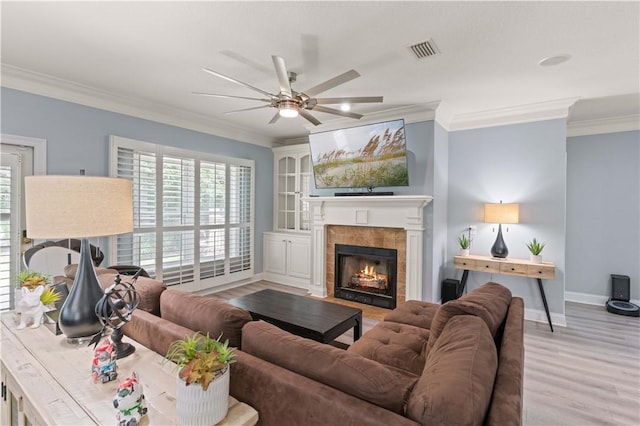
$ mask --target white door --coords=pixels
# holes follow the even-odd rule
[[[0,310],[12,309],[14,305],[13,297],[16,278],[20,268],[21,234],[20,218],[21,168],[22,156],[14,152],[6,152],[2,151],[0,173]]]
[[[24,198],[22,194],[24,176],[36,174],[41,175],[46,174],[46,140],[2,134],[0,138],[1,165],[0,180],[0,310],[12,309],[14,305],[12,290],[15,286],[18,272],[23,268],[22,257],[23,251],[31,246],[30,241],[23,239],[24,220]]]

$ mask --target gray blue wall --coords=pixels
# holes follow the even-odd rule
[[[546,280],[544,285],[551,312],[564,316],[565,249],[566,119],[557,119],[538,122],[450,132],[449,137],[448,234],[449,274],[455,273],[458,279],[462,273],[451,269],[452,256],[458,251],[456,239],[470,224],[478,227],[471,246],[471,254],[490,256],[490,250],[496,238],[495,226],[483,223],[483,203],[520,203],[520,224],[509,225],[504,237],[510,257],[529,259],[529,253],[525,244],[534,237],[546,243],[542,258],[555,262],[556,275],[554,280]],[[469,274],[468,291],[492,279],[508,287],[514,295],[525,298],[525,308],[540,311],[544,310],[538,289],[534,280],[522,278],[474,272]]]
[[[262,273],[262,233],[272,229],[273,193],[273,154],[271,149],[142,119],[14,90],[3,87],[1,93],[1,133],[47,139],[47,174],[78,174],[80,169],[85,169],[87,175],[108,176],[108,146],[109,134],[154,143],[214,154],[255,160],[255,273]]]
[[[640,131],[573,137],[567,139],[568,164],[567,169],[567,228],[566,291],[599,296],[604,299],[611,295],[611,273],[630,276],[632,299],[640,299]],[[572,295],[579,299],[582,295]]]

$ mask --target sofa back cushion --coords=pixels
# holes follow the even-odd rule
[[[250,354],[346,393],[397,413],[403,414],[407,398],[418,377],[414,374],[390,367],[329,345],[320,343],[291,334],[263,321],[257,321],[245,324],[242,337],[242,350]]]
[[[510,290],[496,283],[489,282],[456,300],[449,301],[440,307],[436,313],[431,325],[429,340],[427,346],[427,354],[431,351],[439,336],[450,319],[458,315],[473,315],[482,319],[489,328],[492,336],[496,338],[507,313],[512,297]]]
[[[423,425],[482,425],[491,399],[497,367],[497,353],[494,341],[485,322],[476,316],[466,315],[458,315],[448,321],[432,350],[428,354],[424,370],[408,400],[407,417]]]
[[[524,303],[522,298],[514,297],[510,305],[499,352],[499,364],[491,403],[485,424],[489,426],[518,426],[522,424],[523,401],[524,351]]]
[[[204,334],[208,333],[211,337],[216,338],[221,335],[223,341],[228,339],[231,347],[240,347],[242,327],[252,319],[247,311],[233,306],[218,298],[198,295],[175,289],[168,289],[160,296],[160,309],[162,318],[187,328]]]

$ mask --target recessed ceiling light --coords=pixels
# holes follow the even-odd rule
[[[341,104],[340,109],[340,110],[345,112],[350,110],[351,108],[350,104]]]
[[[541,59],[538,63],[539,66],[543,67],[554,66],[563,63],[567,61],[571,58],[571,56],[567,54],[562,54],[560,55],[552,56]]]

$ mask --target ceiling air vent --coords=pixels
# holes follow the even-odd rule
[[[427,41],[415,44],[409,47],[416,59],[422,59],[427,57],[434,56],[440,53],[438,49],[434,43],[431,39],[427,40]]]

